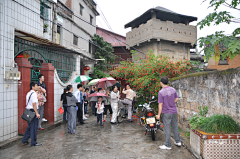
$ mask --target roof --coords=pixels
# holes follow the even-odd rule
[[[147,21],[151,19],[151,14],[152,12],[156,12],[156,18],[161,20],[162,21],[173,21],[175,23],[181,23],[185,24],[185,22],[186,20],[190,22],[198,20],[197,19],[197,17],[190,16],[179,14],[163,7],[157,6],[159,7],[149,9],[149,10],[144,13],[140,16],[125,25],[125,28],[131,27],[133,28],[137,27],[142,24],[147,22]]]
[[[96,34],[100,36],[101,37],[103,37],[104,41],[108,41],[106,42],[111,43],[113,47],[122,46],[126,46],[126,37],[121,35],[105,29],[101,28],[97,26],[96,29]]]

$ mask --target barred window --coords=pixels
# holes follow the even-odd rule
[[[73,37],[73,43],[74,45],[78,45],[78,38],[75,34]]]

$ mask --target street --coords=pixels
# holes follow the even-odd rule
[[[76,129],[77,135],[72,135],[67,133],[67,124],[63,124],[60,126],[53,129],[37,135],[37,142],[44,144],[39,147],[30,147],[30,145],[22,146],[20,141],[11,147],[1,150],[0,151],[0,159],[8,159],[12,158],[16,159],[25,158],[58,158],[56,159],[65,158],[100,158],[104,159],[109,158],[125,159],[126,158],[149,158],[172,159],[193,159],[192,155],[183,147],[178,147],[174,145],[174,140],[172,140],[172,150],[160,150],[158,146],[164,144],[164,133],[160,130],[157,131],[156,137],[156,141],[152,141],[150,133],[145,136],[143,127],[139,125],[138,119],[131,123],[124,121],[120,124],[116,125],[110,125],[110,116],[108,116],[107,120],[104,124],[104,126],[96,125],[96,117],[92,115],[86,121],[87,124],[78,126]]]

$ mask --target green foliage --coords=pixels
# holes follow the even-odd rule
[[[106,59],[104,60],[98,61],[98,63],[94,65],[93,73],[93,77],[91,78],[102,78],[111,76],[107,73],[106,72],[110,67],[111,69],[111,62],[112,64],[115,60],[115,56],[110,53],[114,51],[114,50],[111,44],[105,41],[104,40],[103,38],[98,35],[95,34],[93,38],[92,37],[92,41],[100,47],[104,49],[104,50],[101,49],[97,47],[96,46],[95,51],[94,58],[97,59]],[[107,51],[104,51],[105,50]]]
[[[206,116],[208,112],[208,106],[199,106],[198,108],[200,111],[200,115],[206,117]]]
[[[240,54],[240,50],[239,49],[240,45],[240,41],[238,40],[237,40],[236,36],[240,34],[240,28],[236,28],[233,32],[232,35],[228,36],[224,34],[224,31],[216,32],[213,34],[209,35],[206,37],[202,37],[197,40],[200,46],[200,48],[204,48],[200,51],[200,53],[204,51],[205,55],[205,60],[208,62],[209,58],[213,57],[216,51],[215,48],[216,45],[219,45],[219,43],[223,44],[226,49],[226,50],[222,52],[221,51],[219,56],[218,54],[215,58],[216,61],[219,61],[220,57],[221,54],[222,58],[223,59],[228,58],[233,59],[236,55]],[[214,12],[208,15],[201,21],[196,25],[200,27],[200,29],[206,28],[204,27],[209,26],[212,24],[214,25],[218,25],[222,23],[226,23],[230,25],[233,23],[240,23],[239,17],[235,17],[230,14],[230,12],[224,11],[217,12],[218,8],[221,6],[225,6],[230,8],[234,10],[240,11],[238,7],[240,3],[240,0],[231,0],[230,2],[226,0],[210,0],[209,4],[209,8],[213,7],[214,8]],[[209,0],[207,0],[202,1],[205,2]]]
[[[232,133],[236,133],[240,132],[240,125],[229,116],[227,115],[222,115],[216,114],[210,117],[205,117],[198,115],[194,115],[194,116],[190,118],[190,121],[191,129],[198,129],[207,133],[214,133],[223,134]]]
[[[202,63],[199,61],[190,61],[191,66],[197,65],[199,67],[197,68],[192,67],[192,69],[193,69],[197,72],[203,72],[203,69],[202,68],[204,64],[200,64]]]

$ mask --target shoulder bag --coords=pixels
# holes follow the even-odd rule
[[[31,111],[32,110],[26,109],[25,110],[22,116],[21,117],[21,118],[29,123],[31,122],[34,117],[35,117],[36,113]],[[27,104],[28,106],[28,103],[31,97],[34,92],[32,93],[31,94],[28,100]]]

